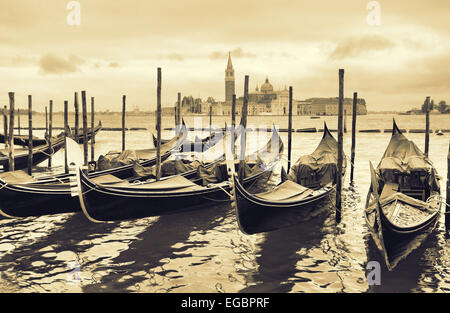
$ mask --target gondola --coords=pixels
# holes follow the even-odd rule
[[[314,217],[330,212],[331,207],[329,202],[331,193],[335,190],[337,166],[338,143],[332,135],[325,124],[323,137],[315,150],[312,154],[300,157],[290,170],[288,175],[282,174],[282,182],[272,190],[261,193],[251,194],[242,184],[237,175],[233,175],[233,180],[235,193],[234,200],[236,214],[240,230],[246,234],[252,234],[270,231],[286,227],[306,221]],[[345,174],[345,162],[343,168]]]
[[[79,200],[75,197],[71,197],[70,182],[71,177],[70,173],[36,179],[22,171],[16,171],[12,172],[0,173],[0,215],[7,218],[37,216],[80,211]],[[125,179],[134,179],[135,173],[134,168],[135,164],[129,164],[118,167],[102,170],[96,170],[89,173],[89,177],[95,178],[96,177],[108,176],[119,177]],[[161,156],[162,160],[166,160],[171,154],[180,150],[180,146],[184,139],[184,134],[180,133],[178,137],[175,137],[164,145],[162,145],[161,152]],[[148,157],[148,159],[141,160],[140,165],[144,168],[153,166],[156,162],[156,153],[154,148],[147,150],[139,150],[142,156]],[[79,151],[78,145],[73,141],[67,140],[70,158],[74,158],[72,151]],[[70,149],[71,143],[77,147]]]
[[[64,147],[65,139],[64,137],[60,137],[51,139],[52,145],[47,144],[33,148],[32,152],[33,158],[33,166],[34,166],[48,159],[51,155],[55,153]],[[23,169],[28,167],[28,158],[29,154],[28,149],[15,149],[14,158],[14,169],[17,170]],[[0,152],[0,165],[2,165],[3,171],[9,171],[9,153],[7,149],[2,149]]]
[[[194,141],[186,140],[183,144],[181,150],[181,152],[203,152],[207,150],[211,147],[218,141],[222,138],[223,134],[221,133],[212,133],[212,134],[206,137],[201,139],[196,136]],[[157,139],[154,134],[152,134],[153,141],[155,148],[157,145]],[[162,139],[160,144],[165,144],[168,140],[166,139]]]
[[[77,172],[78,186],[77,190],[82,210],[88,219],[95,222],[130,219],[134,218],[172,214],[186,210],[198,209],[220,203],[229,203],[229,195],[230,185],[225,162],[221,162],[214,168],[207,171],[199,167],[196,176],[188,178],[181,175],[172,176],[157,181],[132,183],[110,177],[104,177],[98,180],[92,179],[80,168]],[[235,163],[236,168],[240,171],[244,186],[247,186],[270,173],[277,162],[283,150],[283,145],[278,133],[275,129],[267,145],[247,158],[244,164]],[[274,145],[275,142],[280,144]]]
[[[392,270],[405,258],[422,243],[437,224],[441,204],[440,189],[436,169],[426,155],[411,141],[406,138],[401,132],[394,121],[392,136],[388,146],[375,172],[370,162],[371,187],[368,193],[365,208],[364,216],[372,237],[377,247],[383,255],[388,270]]]
[[[14,145],[27,146],[28,146],[29,142],[29,136],[27,135],[14,135]],[[101,120],[98,125],[94,127],[93,132],[91,128],[90,130],[89,128],[87,136],[88,137],[88,141],[92,139],[93,134],[97,134],[101,129],[102,127]],[[39,138],[33,137],[32,140],[33,147],[41,146],[47,144],[47,140],[43,138]],[[84,135],[81,130],[78,136],[78,140],[76,141],[80,144],[84,144]],[[5,138],[4,134],[0,134],[0,143],[5,143]],[[60,138],[64,136],[64,132],[62,132],[57,136],[54,138]],[[71,139],[72,137],[75,141],[75,135],[71,134]]]

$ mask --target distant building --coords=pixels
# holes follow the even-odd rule
[[[283,115],[288,114],[289,92],[286,87],[283,90],[275,91],[267,76],[267,78],[261,88],[256,87],[255,91],[248,94],[248,115]],[[222,115],[231,115],[231,102],[222,102]],[[243,103],[243,97],[239,97],[236,101],[236,109],[237,115],[241,115]]]
[[[338,110],[339,98],[335,97],[336,98],[312,98],[301,101],[296,101],[297,107],[297,115],[319,116],[322,115],[338,115]],[[366,115],[367,113],[366,104],[364,98],[359,98],[357,101],[357,115]],[[353,115],[353,99],[349,98],[344,98],[344,111],[349,115]]]
[[[259,89],[257,85],[255,91],[248,94],[248,115],[287,115],[289,108],[289,90],[285,87],[284,89],[275,91],[267,76],[265,81]],[[217,101],[210,96],[204,103],[199,97],[195,99],[191,96],[182,98],[181,108],[182,114],[209,114],[210,108],[211,107],[213,115],[222,115],[231,116],[232,106],[232,99],[235,92],[235,77],[230,52],[225,73],[225,101]],[[338,103],[339,99],[337,98],[312,98],[304,100],[293,100],[293,115],[338,115]],[[364,99],[358,99],[357,106],[357,115],[363,115],[367,114],[366,104]],[[353,99],[349,98],[344,98],[344,109],[347,115],[352,115]],[[236,98],[236,114],[241,115],[243,103],[243,97]]]

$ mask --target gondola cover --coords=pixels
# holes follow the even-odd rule
[[[334,139],[325,126],[324,135],[320,143],[312,154],[301,156],[291,168],[287,177],[290,180],[304,186],[310,187],[314,187],[314,185],[323,186],[330,182],[335,182],[335,179],[337,171],[337,158],[338,144],[336,140]],[[346,168],[346,159],[344,158],[343,162],[343,167]]]
[[[430,186],[432,190],[439,190],[440,188],[435,168],[432,163],[428,158],[416,145],[413,141],[407,139],[395,126],[394,131],[389,144],[377,168],[377,173],[384,182],[393,182],[398,183],[398,175],[410,175],[416,173],[418,178],[427,181],[421,181],[421,184]],[[405,184],[411,184],[411,182],[402,182]]]

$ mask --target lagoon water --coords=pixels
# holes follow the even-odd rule
[[[333,213],[327,218],[267,233],[246,235],[239,231],[234,212],[227,204],[214,206],[203,210],[103,224],[92,224],[80,213],[7,220],[0,220],[0,292],[450,292],[450,242],[445,238],[443,213],[436,229],[419,248],[412,253],[391,272],[387,271],[382,259],[369,234],[363,217],[364,203],[370,183],[368,162],[378,163],[390,139],[390,133],[357,133],[355,172],[355,185],[350,187],[348,174],[344,186],[343,220],[336,226]],[[430,157],[442,178],[441,185],[445,198],[445,178],[447,174],[447,158],[450,132],[442,136],[430,135]],[[322,133],[293,133],[293,159],[312,152],[320,140]],[[121,136],[119,132],[101,131],[96,139],[96,155],[121,149]],[[358,117],[357,129],[392,129],[392,115],[375,114]],[[294,117],[294,128],[314,127],[322,128],[325,120],[331,130],[336,128],[337,117],[322,117],[316,120],[305,117]],[[152,147],[150,131],[127,132],[127,149]],[[366,266],[369,261],[378,261],[381,265],[381,286],[369,286],[366,280]],[[281,128],[287,128],[287,117],[250,117],[248,124],[255,126],[277,125]],[[400,129],[424,128],[425,116],[395,116]],[[127,120],[128,127],[143,127],[154,130],[154,116],[130,116]],[[450,129],[450,115],[431,115],[431,129]],[[117,115],[97,116],[105,127],[119,127],[121,116]],[[58,152],[54,157],[54,168],[47,170],[42,163],[39,175],[49,171],[58,172],[62,170],[63,152]],[[287,164],[285,156],[266,185],[268,189],[279,181],[281,167]],[[347,121],[348,132],[344,137],[344,151],[349,157],[351,144],[351,117]],[[415,141],[419,148],[424,148],[424,134],[406,133],[407,137]],[[213,117],[214,124],[223,127],[225,121],[230,123],[229,118]],[[163,127],[173,126],[173,117],[163,117]],[[194,117],[185,117],[186,125],[193,127]],[[202,118],[203,128],[208,126],[209,116]],[[61,126],[62,119],[56,115],[54,125]],[[249,142],[257,146],[261,144],[254,136]],[[287,133],[281,133],[283,141],[287,145]],[[164,131],[163,138],[171,137],[171,132]],[[197,133],[201,137],[207,133]],[[38,116],[35,125],[40,123]]]

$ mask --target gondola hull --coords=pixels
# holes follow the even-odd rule
[[[78,185],[77,191],[79,196],[81,208],[88,219],[95,222],[129,219],[151,216],[156,216],[172,214],[187,210],[191,210],[214,206],[218,204],[226,204],[230,202],[230,192],[233,185],[223,176],[216,184],[196,184],[200,177],[181,177],[184,175],[175,175],[157,182],[144,183],[140,186],[134,186],[120,180],[108,185],[108,183],[96,182],[88,177],[85,172],[80,169],[77,171]],[[247,187],[259,181],[269,178],[275,165],[279,161],[279,157],[283,150],[283,144],[276,130],[266,146],[247,158],[255,161],[253,169],[247,166],[253,162],[243,161],[234,164],[243,177],[242,184]],[[220,165],[226,168],[225,164]],[[218,169],[222,173],[226,172]]]
[[[236,214],[240,230],[244,233],[249,235],[258,233],[271,231],[287,227],[308,221],[313,218],[324,216],[328,216],[332,211],[332,201],[329,200],[333,198],[335,188],[330,186],[316,192],[315,196],[305,199],[297,201],[286,202],[268,201],[248,193],[244,187],[235,176],[234,180],[236,195]]]
[[[28,146],[29,142],[29,137],[24,135],[15,135],[14,138],[14,145],[27,146]],[[33,147],[36,147],[48,144],[47,143],[47,140],[42,138],[34,138],[32,139]],[[94,133],[90,128],[87,135],[89,141],[93,138],[93,134],[97,134],[101,129],[102,127],[100,121],[99,125],[94,128]],[[84,135],[85,134],[81,133],[78,136],[78,141],[76,141],[80,144],[84,144]],[[0,143],[5,143],[5,138],[4,134],[0,134]],[[63,136],[61,135],[55,138],[61,137]]]
[[[77,197],[71,197],[71,191],[69,182],[70,174],[64,174],[54,177],[50,177],[22,184],[7,183],[0,178],[0,197],[1,201],[0,206],[0,215],[11,218],[47,215],[80,211],[81,208]],[[129,178],[134,176],[133,163],[119,167],[100,171],[96,171],[89,173],[89,177],[94,178],[109,174],[124,179]],[[166,160],[170,156],[172,152],[179,150],[179,140],[175,145],[169,147],[163,151],[161,157],[162,161]],[[151,159],[143,161],[140,164],[145,167],[155,166],[156,162],[156,157]],[[193,173],[185,173],[188,175]]]
[[[80,207],[78,199],[70,196],[70,186],[60,186],[53,189],[47,189],[37,186],[29,186],[7,185],[2,188],[1,193],[0,215],[7,218],[38,216],[54,214],[67,213],[80,211]]]
[[[388,270],[392,270],[413,251],[420,246],[435,228],[440,214],[441,196],[437,172],[432,163],[424,153],[411,141],[404,136],[394,121],[391,140],[378,166],[376,171],[370,161],[371,188],[368,193],[365,206],[364,216],[374,242],[384,258]]]
[[[410,228],[402,228],[395,225],[384,214],[382,210],[378,213],[376,210],[372,211],[366,209],[365,214],[365,219],[372,238],[377,248],[380,252],[384,259],[387,267],[389,271],[393,270],[397,265],[424,242],[428,236],[435,228],[438,222],[439,215],[438,210],[422,223]],[[371,197],[369,192],[368,199]],[[366,208],[369,206],[367,201]],[[379,214],[379,218],[375,215]]]
[[[60,138],[53,142],[51,148],[49,145],[33,148],[33,166],[37,165],[46,160],[53,154],[60,150],[64,145],[64,138]],[[28,152],[21,152],[20,154],[16,154],[14,158],[14,169],[17,170],[24,169],[28,167]],[[0,157],[0,165],[2,165],[4,171],[9,171],[9,160],[6,156],[4,157]]]
[[[105,188],[100,185],[94,183],[88,179],[85,173],[80,170],[79,177],[79,197],[82,209],[89,219],[97,221],[109,221],[175,214],[183,211],[200,209],[218,204],[227,204],[230,202],[229,193],[231,186],[227,183],[222,183],[217,186],[183,192],[172,191],[168,190],[163,192],[144,192],[139,188],[128,188],[125,190],[122,188]],[[262,172],[244,180],[244,185],[247,186],[259,179],[267,178],[268,172]]]

